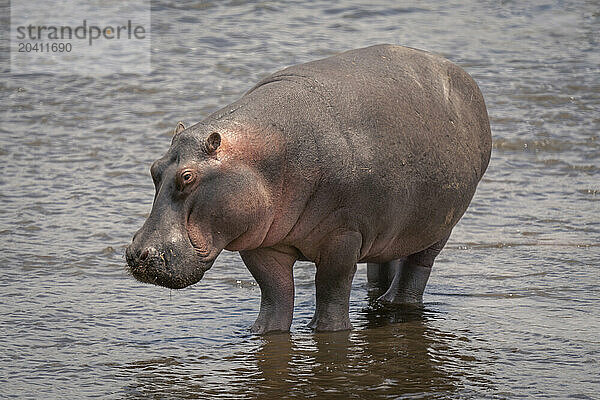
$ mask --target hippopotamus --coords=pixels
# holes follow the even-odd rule
[[[475,81],[461,68],[439,55],[398,45],[379,45],[342,52],[327,58],[285,68],[261,80],[236,101],[190,127],[178,123],[168,152],[152,164],[150,171],[156,188],[151,213],[125,252],[129,271],[139,281],[176,289],[198,283],[224,249],[237,252],[261,289],[260,311],[251,332],[290,331],[294,305],[293,265],[299,260],[315,262],[316,308],[309,326],[318,331],[350,330],[349,297],[357,263],[367,263],[369,280],[382,286],[381,302],[395,304],[420,304],[435,258],[443,248],[457,222],[465,212],[488,165],[491,151],[491,132],[484,99]]]

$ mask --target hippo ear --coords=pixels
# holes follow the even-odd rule
[[[183,123],[184,122],[179,121],[174,131],[174,135],[175,135],[186,129]]]
[[[214,132],[210,134],[206,140],[206,148],[208,153],[210,154],[215,152],[219,146],[221,142],[221,136],[218,132]]]

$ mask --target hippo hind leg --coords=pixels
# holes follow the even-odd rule
[[[397,259],[384,263],[367,263],[367,279],[370,287],[375,288],[380,291],[383,292],[387,291],[396,275],[401,267],[403,262],[406,259]]]
[[[387,267],[393,269],[393,277],[386,292],[377,300],[383,303],[398,304],[409,304],[422,303],[424,291],[435,259],[441,251],[449,238],[449,234],[446,238],[419,252],[402,259],[395,260],[387,264],[391,265]],[[380,267],[379,272],[385,268]],[[376,264],[380,266],[383,264]]]

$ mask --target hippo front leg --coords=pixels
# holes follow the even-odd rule
[[[314,316],[308,326],[318,331],[336,331],[352,329],[349,317],[349,303],[351,288],[362,241],[361,235],[355,232],[351,232],[332,237],[327,244],[321,249],[320,256],[316,264],[317,269],[315,281],[316,291],[316,308]]]
[[[283,252],[270,248],[260,248],[255,250],[241,251],[240,254],[245,264],[257,282],[261,290],[261,302],[259,314],[251,329],[252,333],[264,333],[274,331],[289,331],[292,322],[294,302],[294,291],[293,268],[296,258],[292,253]]]

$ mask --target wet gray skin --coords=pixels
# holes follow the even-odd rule
[[[399,46],[381,45],[346,52],[321,60],[287,68],[262,80],[239,100],[189,128],[178,125],[169,151],[151,166],[156,192],[152,212],[127,250],[127,260],[132,276],[141,281],[173,288],[183,288],[199,281],[223,249],[237,251],[261,288],[261,309],[252,330],[259,333],[290,330],[294,303],[293,265],[296,260],[308,260],[316,263],[316,310],[310,326],[317,330],[331,331],[350,329],[348,306],[351,285],[357,262],[369,262],[370,277],[385,290],[379,301],[400,304],[420,303],[434,260],[466,209],[490,160],[491,136],[485,104],[477,85],[463,70],[440,56]],[[392,279],[378,279],[392,270]]]

